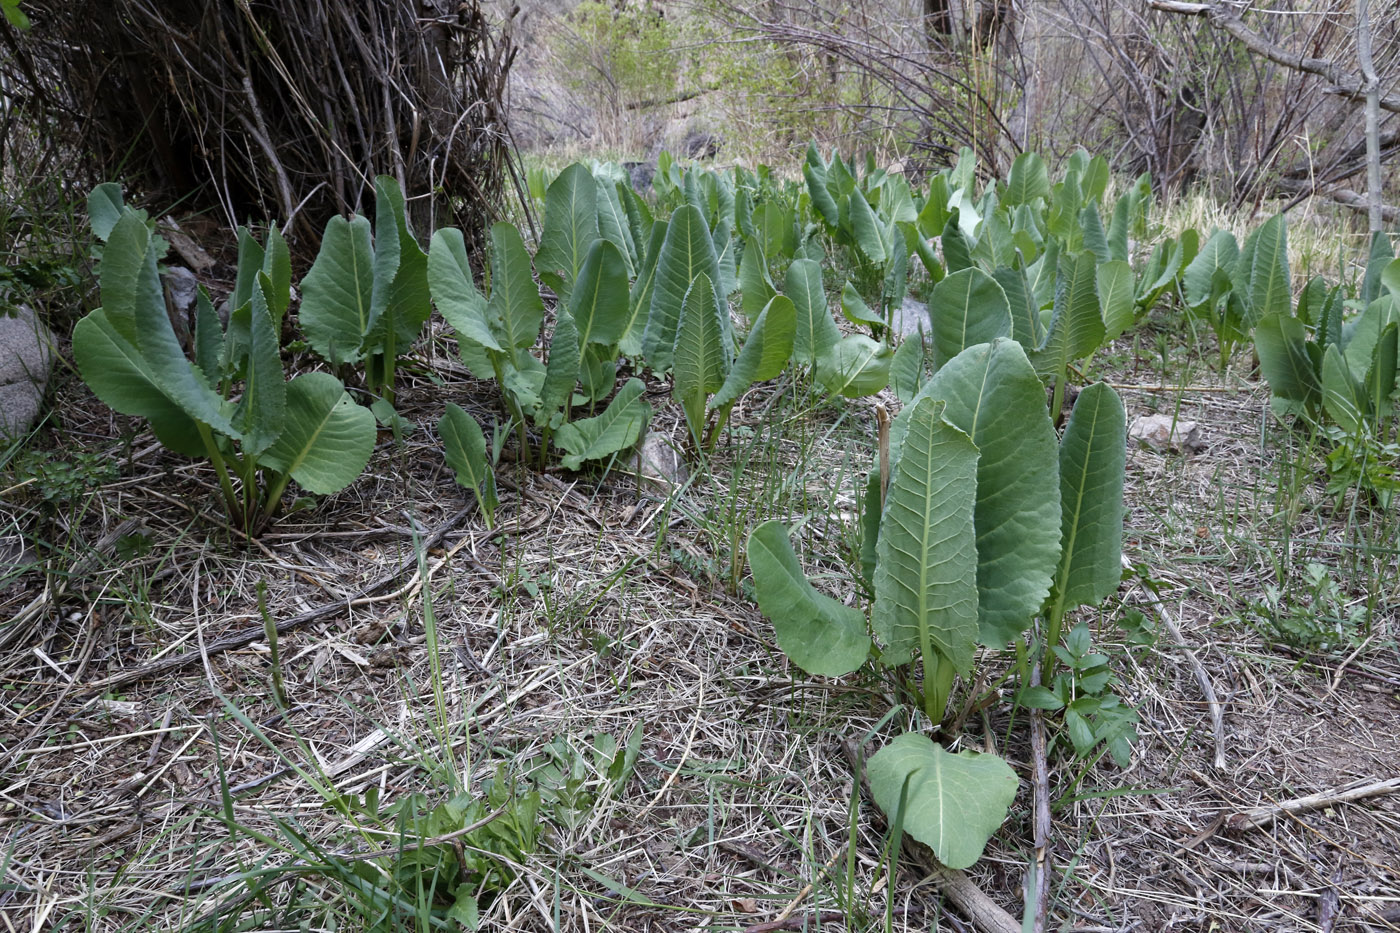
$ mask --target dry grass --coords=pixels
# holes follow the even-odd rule
[[[807,517],[804,562],[830,592],[847,596],[840,517],[854,511],[851,476],[869,457],[870,403],[812,407],[786,383],[757,389],[734,414],[738,433],[674,500],[642,489],[629,477],[502,471],[501,528],[489,533],[442,463],[429,427],[450,399],[491,420],[498,401],[436,349],[400,392],[400,412],[418,427],[401,445],[385,437],[365,477],[348,491],[286,516],[256,544],[232,536],[213,512],[208,472],[171,456],[71,383],[60,392],[64,449],[99,451],[120,464],[120,476],[81,501],[55,504],[21,490],[4,507],[44,561],[0,590],[0,618],[9,619],[49,587],[59,598],[6,633],[0,735],[0,919],[6,930],[145,930],[182,928],[219,910],[258,918],[255,928],[359,929],[365,923],[333,876],[291,876],[259,903],[235,880],[242,869],[295,862],[255,836],[286,841],[289,826],[329,851],[366,854],[392,844],[326,806],[327,790],[399,800],[419,791],[436,803],[462,787],[475,795],[502,764],[520,778],[558,736],[582,750],[593,735],[644,733],[634,776],[615,795],[589,770],[590,802],[577,810],[546,803],[542,842],[483,909],[482,929],[609,931],[740,929],[773,920],[812,883],[792,917],[840,911],[849,930],[893,930],[969,929],[907,865],[889,881],[884,820],[864,801],[851,834],[852,777],[838,742],[895,733],[909,712],[886,719],[898,689],[868,674],[841,681],[805,679],[787,665],[751,600],[729,586],[733,543],[762,517]],[[1129,651],[1112,607],[1093,621],[1144,721],[1130,768],[1054,758],[1054,924],[1069,930],[1321,930],[1329,898],[1338,905],[1337,932],[1400,928],[1400,797],[1382,797],[1284,818],[1264,830],[1230,831],[1218,818],[1241,809],[1395,774],[1400,690],[1394,516],[1336,514],[1316,479],[1281,482],[1291,455],[1257,382],[1212,377],[1176,327],[1157,320],[1136,346],[1123,341],[1109,364],[1124,389],[1129,415],[1164,409],[1204,424],[1208,448],[1196,456],[1130,451],[1127,557],[1146,571],[1225,703],[1227,767],[1213,768],[1210,718],[1183,652],[1168,642]],[[1329,564],[1352,600],[1382,586],[1369,640],[1347,652],[1287,649],[1252,614],[1265,589],[1307,559]],[[972,878],[1018,918],[1031,841],[1029,784]],[[288,710],[275,704],[265,637],[236,650],[210,651],[224,635],[260,626],[255,589],[262,582],[277,620],[335,603],[343,608],[280,637]],[[996,747],[1028,779],[1025,722],[1004,704],[971,721],[964,744]],[[133,519],[146,541],[68,577],[102,535]],[[102,689],[159,658],[181,657],[178,670]],[[1163,374],[1144,345],[1160,330],[1173,371]],[[1123,604],[1149,608],[1156,600],[1137,581],[1124,584]],[[662,390],[654,430],[682,431]],[[417,573],[413,540],[441,533]],[[233,789],[234,834],[222,818],[222,781]],[[357,600],[353,596],[400,565],[405,571]],[[1371,541],[1365,571],[1355,561],[1357,539]]]

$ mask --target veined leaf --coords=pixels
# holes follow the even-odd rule
[[[891,660],[907,658],[916,646],[926,654],[932,650],[965,675],[970,673],[978,632],[977,554],[974,527],[977,450],[968,435],[942,419],[943,403],[926,398],[916,402],[909,417],[901,454],[894,467],[882,515],[877,550],[873,627]]]
[[[1347,361],[1335,344],[1328,347],[1323,358],[1322,377],[1322,400],[1326,412],[1344,431],[1354,434],[1362,431],[1367,402],[1362,386],[1352,373]]]
[[[88,196],[87,203],[90,226],[96,239],[105,243],[110,238],[111,232],[123,215],[124,205],[121,185],[112,181],[96,186]]]
[[[433,235],[428,256],[428,276],[432,298],[442,316],[460,337],[493,351],[499,352],[503,349],[488,323],[486,298],[476,288],[466,254],[462,232],[454,228],[441,228]]]
[[[1306,329],[1301,321],[1289,315],[1272,314],[1262,317],[1255,329],[1255,342],[1260,364],[1261,373],[1275,396],[1314,405],[1321,398],[1321,384],[1308,351]]]
[[[1238,263],[1239,247],[1233,235],[1229,231],[1217,230],[1211,235],[1195,258],[1182,271],[1182,285],[1187,304],[1193,308],[1199,308],[1219,297],[1219,275],[1222,271],[1227,274]]]
[[[369,220],[358,215],[348,221],[337,215],[327,224],[318,256],[301,283],[302,298],[298,319],[308,342],[319,355],[337,365],[357,362],[363,357],[362,344],[371,324],[374,284],[374,257]]]
[[[1287,251],[1286,215],[1278,213],[1251,234],[1241,257],[1248,255],[1251,261],[1248,271],[1248,296],[1246,326],[1252,326],[1264,315],[1272,313],[1288,314],[1291,310],[1292,303]]]
[[[1045,404],[1045,390],[1018,342],[1002,339],[970,348],[941,368],[917,396],[944,401],[943,419],[965,432],[978,449],[975,515],[978,609],[981,642],[990,646],[1003,646],[1024,630],[1049,593],[1060,552],[1060,480],[1057,467],[1057,438]]]
[[[285,426],[277,441],[261,456],[263,464],[291,476],[301,487],[314,494],[329,494],[346,487],[361,474],[373,450],[376,434],[375,418],[369,410],[354,403],[339,381],[329,374],[313,372],[300,375],[287,384]]]
[[[1039,309],[1034,302],[1034,297],[1026,280],[1025,272],[1019,269],[999,268],[994,271],[993,277],[1001,287],[1007,299],[1011,317],[1011,336],[1028,351],[1038,347],[1044,336]]]
[[[1030,204],[1038,199],[1048,200],[1052,193],[1045,161],[1038,155],[1031,152],[1024,152],[1013,161],[1002,201],[1008,207]]]
[[[603,459],[628,448],[636,443],[651,414],[650,406],[640,398],[646,390],[641,380],[635,378],[629,380],[618,392],[603,413],[595,417],[570,422],[561,426],[554,434],[554,444],[567,454],[560,460],[565,469],[576,470],[586,461]]]
[[[872,265],[883,266],[887,259],[884,241],[881,232],[881,225],[863,194],[857,191],[851,195],[849,208],[851,225],[857,247]]]
[[[658,261],[650,308],[643,339],[643,354],[653,371],[662,372],[671,367],[683,302],[696,278],[703,274],[712,284],[718,279],[718,263],[709,229],[701,212],[691,204],[677,210],[670,219]],[[728,331],[727,315],[721,315],[726,335]],[[716,301],[716,315],[721,313]]]
[[[775,378],[779,375],[791,356],[795,327],[795,310],[791,301],[784,296],[774,296],[759,315],[723,384],[710,402],[716,409],[733,404],[752,384]]]
[[[875,313],[866,303],[852,284],[848,281],[843,288],[841,298],[841,305],[843,316],[852,323],[868,325],[883,326],[885,322],[883,317]]]
[[[541,279],[558,297],[561,303],[568,300],[574,281],[592,244],[599,236],[596,181],[590,171],[582,164],[574,163],[563,170],[547,189],[543,229],[536,263]]]
[[[1105,328],[1104,342],[1111,341],[1129,329],[1135,323],[1135,303],[1134,299],[1135,277],[1133,270],[1128,262],[1116,259],[1098,264],[1096,272],[1096,281],[1101,313]]]
[[[259,454],[273,443],[282,431],[285,416],[286,385],[280,354],[280,339],[265,297],[272,284],[266,275],[259,273],[248,307],[250,312],[250,339],[247,369],[243,395],[232,416],[232,425],[241,437],[244,453]]]
[[[720,389],[730,371],[731,363],[720,323],[709,278],[702,273],[695,280],[685,297],[674,348],[673,396],[684,408],[692,435],[697,445],[702,441],[708,396]]]
[[[636,245],[633,240],[630,223],[615,184],[600,176],[595,178],[598,228],[600,238],[610,242],[616,247],[625,267],[625,278],[631,279],[636,263]]]
[[[785,280],[785,292],[794,304],[796,315],[796,331],[794,340],[793,357],[796,361],[810,366],[824,353],[841,340],[841,335],[828,308],[821,267],[817,262],[800,258],[790,264]]]
[[[537,340],[543,320],[543,303],[531,272],[531,260],[519,231],[510,223],[498,222],[491,227],[491,294],[487,304],[487,320],[499,344],[506,349],[532,347]]]
[[[739,280],[741,295],[741,308],[746,318],[751,321],[758,316],[777,292],[770,278],[765,254],[757,240],[750,240],[745,248],[739,270]]]
[[[468,413],[454,403],[448,403],[444,414],[437,427],[444,444],[444,453],[447,463],[453,468],[458,484],[472,491],[483,514],[487,516],[488,528],[497,502],[493,475],[488,465],[485,437],[479,425]]]
[[[583,264],[571,295],[569,309],[577,329],[580,345],[595,344],[612,347],[620,340],[628,324],[629,300],[628,270],[625,258],[612,241],[602,238],[594,242]]]
[[[637,277],[632,286],[629,298],[629,318],[619,342],[620,353],[634,358],[642,352],[643,339],[651,303],[658,260],[668,227],[668,221],[660,220],[652,223],[643,261]]]
[[[1056,600],[1062,610],[1098,603],[1117,590],[1121,576],[1121,548],[1123,529],[1123,482],[1126,453],[1126,423],[1122,402],[1111,387],[1097,382],[1080,392],[1060,445],[1061,523],[1061,555],[1056,577]]]
[[[996,280],[978,268],[972,267],[949,274],[930,291],[928,308],[932,326],[932,340],[935,371],[970,346],[987,342],[1011,332],[1012,322],[1008,299]]]
[[[1097,264],[1092,253],[1085,251],[1075,256],[1066,256],[1061,262],[1053,313],[1044,343],[1029,357],[1041,377],[1061,376],[1069,362],[1085,359],[1104,343],[1105,329],[1096,290]]]
[[[867,770],[873,797],[892,822],[898,821],[911,836],[929,846],[942,863],[955,870],[969,867],[977,861],[990,838],[1003,823],[1019,787],[1015,773],[1000,757],[969,751],[951,754],[920,733],[906,733],[895,739],[869,759]]]
[[[579,378],[582,358],[579,334],[572,316],[566,310],[559,308],[551,341],[549,358],[539,392],[539,406],[533,415],[536,426],[543,429],[553,428],[558,420],[567,420],[569,405]]]
[[[367,349],[394,359],[416,339],[431,312],[427,274],[427,257],[409,229],[404,196],[396,180],[389,176],[380,176],[375,179],[376,197],[375,281],[374,299],[378,317],[371,325]]]
[[[777,521],[768,521],[755,528],[748,537],[747,554],[760,609],[773,623],[779,646],[799,668],[813,675],[838,677],[858,669],[869,655],[870,639],[866,633],[863,613],[815,590],[805,576],[793,551],[785,526]]]
[[[894,352],[885,344],[858,334],[845,337],[823,351],[817,359],[814,371],[817,379],[830,394],[856,398],[875,394],[888,385],[890,367]]]

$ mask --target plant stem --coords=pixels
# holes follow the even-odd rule
[[[239,506],[238,498],[233,488],[224,459],[208,425],[204,422],[196,421],[197,428],[210,459],[215,466],[228,515],[232,521],[242,524],[246,519]]]

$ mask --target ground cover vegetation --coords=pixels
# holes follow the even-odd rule
[[[65,211],[0,216],[15,253],[0,299],[52,303],[66,367],[44,423],[0,447],[0,709],[0,920],[28,929],[705,930],[1389,929],[1400,925],[1393,731],[1400,725],[1396,513],[1400,262],[1387,232],[1342,240],[1343,221],[1311,204],[1197,213],[1161,181],[1207,171],[1211,151],[1258,156],[1231,194],[1242,203],[1285,189],[1292,167],[1270,146],[1212,104],[1194,135],[1175,116],[1135,123],[1123,101],[1078,113],[1076,142],[1107,143],[1104,112],[1130,127],[1128,151],[1060,145],[1026,61],[1053,58],[1049,27],[927,3],[911,37],[856,4],[642,4],[566,4],[557,54],[615,146],[646,139],[645,113],[703,96],[733,117],[720,147],[744,136],[796,152],[770,163],[696,161],[657,151],[653,165],[546,153],[518,173],[519,202],[488,217],[467,205],[510,179],[499,174],[468,197],[424,180],[455,145],[413,94],[382,105],[355,132],[393,142],[351,170],[343,120],[307,123],[335,166],[278,176],[283,126],[236,199],[264,193],[282,219],[205,235],[195,251],[149,176],[75,192],[34,184],[33,199],[67,198]],[[1214,58],[1168,74],[1133,54],[1100,59],[1087,94],[1135,62],[1136,95],[1177,94],[1204,74],[1239,89],[1230,46],[1195,38]],[[291,56],[316,30],[269,31],[257,12],[212,6],[197,23]],[[1078,32],[1135,24],[1166,49],[1191,37],[1177,19],[1058,5]],[[1291,105],[1276,127],[1304,126],[1315,87],[1264,67],[1247,80]],[[42,33],[0,76],[48,43],[78,48],[26,3],[4,3],[5,22]],[[251,116],[296,83],[242,65]],[[398,22],[378,9],[321,24],[336,43]],[[184,13],[124,4],[117,22],[174,34]],[[212,251],[188,312],[175,306],[176,268]],[[454,28],[493,61],[492,28],[460,9]],[[881,130],[874,155],[807,138]],[[375,63],[354,81],[410,80],[361,47]],[[798,83],[831,110],[784,105]],[[509,54],[477,83],[501,89]],[[897,64],[870,64],[875,39]]]

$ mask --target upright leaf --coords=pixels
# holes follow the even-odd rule
[[[713,407],[720,408],[732,404],[750,385],[777,377],[791,356],[795,327],[795,310],[791,301],[784,296],[774,296],[756,319],[750,332],[723,384],[712,400]]]
[[[244,391],[231,419],[234,428],[241,437],[244,453],[259,454],[274,442],[282,430],[285,417],[286,386],[280,354],[280,341],[266,297],[272,285],[267,276],[260,273],[248,306],[250,313],[250,342]]]
[[[1347,361],[1335,344],[1327,348],[1323,358],[1322,376],[1323,404],[1327,413],[1337,425],[1350,434],[1358,434],[1363,430],[1365,413],[1368,403],[1363,387],[1353,374]]]
[[[902,451],[893,471],[881,519],[872,625],[892,661],[907,657],[916,646],[927,656],[931,650],[950,662],[959,673],[970,674],[978,632],[977,556],[974,526],[977,450],[968,435],[942,419],[943,404],[927,397],[916,403],[909,418]]]
[[[1059,448],[1061,496],[1061,555],[1056,577],[1056,601],[1062,610],[1100,602],[1117,589],[1121,578],[1121,546],[1123,530],[1123,483],[1126,454],[1126,425],[1123,404],[1112,388],[1102,382],[1086,387],[1078,397]]]
[[[821,267],[815,260],[799,259],[790,264],[785,280],[785,292],[794,304],[796,316],[796,331],[794,340],[793,359],[800,363],[812,366],[820,355],[840,341],[841,335],[828,308]]]
[[[582,164],[574,163],[563,170],[547,189],[544,220],[539,249],[535,259],[541,280],[563,301],[567,300],[576,277],[592,244],[599,236],[596,181],[590,171]]]
[[[708,396],[719,390],[730,370],[731,365],[709,278],[701,273],[685,297],[674,349],[673,397],[682,405],[693,437],[697,444],[702,440]]]
[[[472,271],[468,262],[462,232],[454,228],[441,228],[433,235],[428,256],[428,277],[432,299],[442,316],[460,337],[493,351],[499,352],[503,349],[488,322],[487,301],[474,284]]]
[[[1321,398],[1321,383],[1308,351],[1306,329],[1301,321],[1289,315],[1271,314],[1261,319],[1255,329],[1255,341],[1261,372],[1274,396],[1315,405]]]
[[[1184,269],[1182,275],[1183,292],[1189,307],[1198,308],[1217,297],[1221,291],[1218,285],[1222,272],[1227,275],[1238,261],[1239,247],[1233,235],[1229,231],[1217,230],[1210,236],[1197,255]]]
[[[438,426],[438,432],[444,443],[444,454],[448,465],[453,468],[458,484],[472,491],[482,512],[487,518],[487,527],[491,527],[496,501],[494,477],[488,464],[486,443],[482,430],[476,421],[458,405],[449,402]]]
[[[500,222],[491,227],[491,293],[487,306],[488,323],[500,344],[507,349],[532,347],[538,337],[543,319],[543,303],[533,277],[530,257],[519,231],[510,223]]]
[[[1102,345],[1106,333],[1097,292],[1097,264],[1092,253],[1086,251],[1074,256],[1066,256],[1061,262],[1052,318],[1044,342],[1030,357],[1038,373],[1045,377],[1062,375],[1070,362],[1084,359]]]
[[[1012,324],[1010,307],[1005,293],[995,279],[976,267],[951,273],[932,289],[929,296],[928,308],[931,321],[934,364],[936,370],[970,346],[988,342],[1011,332]]]
[[[642,352],[644,334],[651,304],[658,260],[668,227],[668,221],[658,220],[651,225],[644,258],[635,281],[633,282],[629,298],[629,318],[619,342],[620,353],[634,358]]]
[[[1045,161],[1038,155],[1031,152],[1024,152],[1013,161],[1002,201],[1008,207],[1030,204],[1039,199],[1048,200],[1052,193]]]
[[[1105,328],[1104,342],[1112,340],[1128,330],[1135,323],[1135,303],[1134,299],[1135,279],[1132,267],[1125,261],[1116,259],[1098,264],[1096,272],[1096,279],[1101,315]]]
[[[815,590],[805,576],[791,546],[786,528],[779,521],[767,521],[753,530],[748,539],[747,554],[760,610],[773,622],[779,647],[802,670],[818,676],[838,677],[858,669],[869,655],[870,639],[866,633],[864,613]]]
[[[563,308],[559,309],[551,340],[549,357],[539,392],[539,406],[534,415],[535,426],[545,429],[553,429],[558,423],[567,419],[571,399],[579,378],[582,360],[579,334],[572,316]]]
[[[887,345],[860,334],[845,337],[827,348],[818,356],[814,369],[817,380],[830,394],[856,398],[875,394],[888,385],[893,352]]]
[[[333,217],[326,227],[317,258],[301,283],[302,299],[299,314],[299,321],[308,343],[322,357],[337,365],[358,362],[363,356],[361,344],[371,322],[374,285],[374,257],[369,220],[357,215],[348,221],[342,217]]]
[[[1287,249],[1286,219],[1284,214],[1277,214],[1251,234],[1246,251],[1252,260],[1248,273],[1249,286],[1246,325],[1251,326],[1266,314],[1277,313],[1286,314],[1291,311],[1292,301]]]
[[[863,195],[856,191],[850,198],[850,219],[856,245],[868,262],[876,266],[883,266],[887,258],[881,230],[882,225]]]
[[[757,240],[750,240],[745,248],[739,270],[739,281],[741,296],[740,305],[745,316],[750,322],[762,311],[777,292],[771,281],[764,252]]]
[[[624,256],[612,241],[599,238],[590,248],[570,298],[569,309],[577,329],[580,345],[595,344],[612,347],[620,340],[628,324],[629,302],[628,268]]]
[[[677,210],[670,219],[658,261],[650,309],[643,339],[643,352],[648,364],[654,371],[661,372],[670,369],[683,302],[692,285],[703,274],[712,284],[718,279],[718,263],[709,229],[702,214],[692,205],[685,205]],[[727,334],[727,314],[722,319]]]

